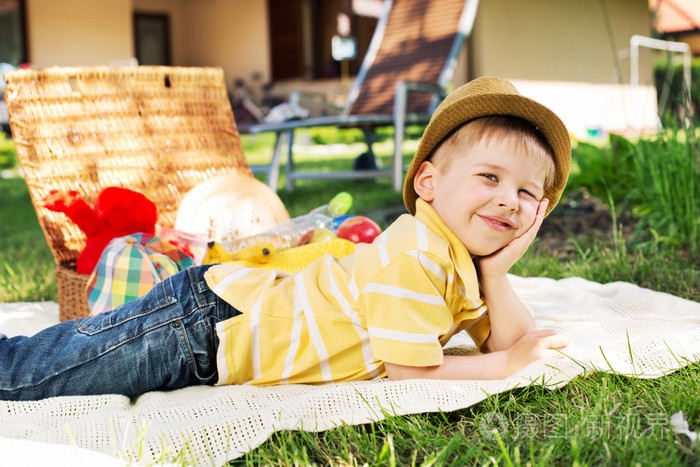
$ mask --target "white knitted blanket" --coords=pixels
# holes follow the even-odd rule
[[[33,402],[0,402],[0,449],[4,459],[26,465],[36,459],[69,465],[123,465],[129,462],[140,465],[177,459],[197,465],[220,465],[258,446],[277,430],[326,430],[341,424],[360,424],[382,419],[385,413],[402,414],[454,410],[470,406],[493,394],[531,383],[556,387],[563,385],[582,372],[592,369],[617,372],[640,378],[659,377],[700,359],[700,304],[626,283],[599,284],[578,278],[558,279],[511,277],[511,282],[525,303],[532,308],[538,325],[569,336],[573,342],[564,352],[571,358],[536,362],[509,379],[496,381],[440,381],[414,380],[395,382],[385,380],[316,386],[296,385],[260,388],[250,386],[192,387],[170,392],[150,392],[133,401],[123,396],[60,397]],[[0,332],[10,335],[32,333],[57,321],[57,305],[53,303],[0,303]],[[456,336],[448,345],[448,352],[466,353],[475,351],[469,338]]]

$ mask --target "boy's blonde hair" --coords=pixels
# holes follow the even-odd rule
[[[454,159],[468,154],[470,149],[482,142],[487,146],[493,141],[501,141],[511,145],[513,149],[532,158],[535,163],[540,164],[546,169],[546,176],[544,182],[545,190],[549,189],[554,181],[555,171],[554,157],[553,152],[546,138],[529,122],[521,118],[503,115],[481,117],[471,120],[456,128],[441,141],[427,158],[439,169],[443,171],[448,170],[451,163]]]

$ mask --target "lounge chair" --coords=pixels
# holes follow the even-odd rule
[[[478,0],[384,0],[382,14],[360,69],[342,112],[338,115],[318,117],[275,123],[257,124],[241,128],[241,132],[257,133],[276,132],[277,138],[271,162],[264,166],[251,166],[252,171],[267,173],[267,183],[273,190],[277,190],[284,138],[288,141],[286,172],[286,186],[291,192],[295,180],[306,178],[360,178],[391,177],[395,190],[400,190],[403,179],[402,146],[406,124],[426,124],[432,112],[446,92],[446,87],[453,77],[457,59],[466,40],[470,36],[477,10]],[[295,129],[323,126],[357,127],[365,131],[370,167],[374,161],[372,146],[374,128],[393,125],[395,148],[392,167],[337,172],[295,172],[293,165],[293,142]],[[294,101],[304,104],[293,96]]]

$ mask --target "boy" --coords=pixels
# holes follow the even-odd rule
[[[370,245],[358,245],[354,254],[339,260],[326,255],[295,275],[228,264],[188,269],[166,280],[144,296],[108,313],[58,324],[33,336],[0,340],[0,399],[36,399],[58,395],[118,393],[130,396],[157,389],[172,389],[195,384],[245,384],[316,383],[369,379],[386,375],[390,378],[494,379],[507,377],[537,359],[562,357],[557,350],[566,346],[569,340],[550,331],[536,331],[534,320],[514,293],[505,274],[531,244],[543,219],[559,201],[570,167],[570,142],[565,126],[549,109],[520,95],[508,80],[481,77],[457,89],[439,105],[426,129],[406,176],[403,199],[410,214],[402,216]],[[484,354],[469,356],[443,356],[442,346],[459,330],[466,330]]]

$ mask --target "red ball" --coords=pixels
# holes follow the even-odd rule
[[[357,243],[372,243],[377,236],[381,233],[381,228],[370,218],[363,216],[354,216],[342,222],[338,227],[336,235],[341,238]]]

